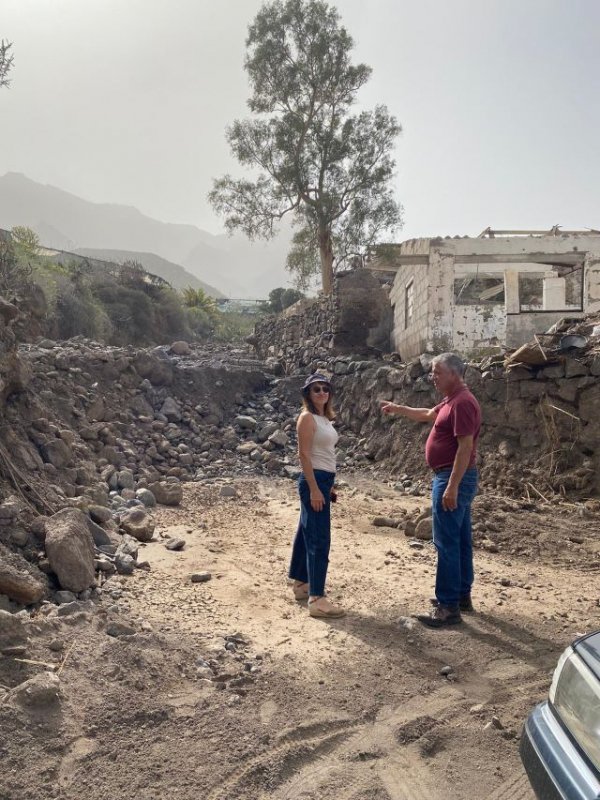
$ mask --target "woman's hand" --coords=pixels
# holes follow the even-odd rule
[[[324,507],[325,503],[325,499],[321,491],[317,488],[316,490],[311,490],[310,495],[310,500],[313,511],[318,512],[322,511]]]

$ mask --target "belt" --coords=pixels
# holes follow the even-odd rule
[[[453,467],[451,466],[453,465],[447,465],[449,466],[445,466],[438,468],[433,468],[432,470],[434,474],[437,474],[444,471],[451,471]]]

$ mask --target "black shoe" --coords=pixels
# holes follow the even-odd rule
[[[434,628],[440,628],[462,623],[462,618],[459,608],[448,608],[437,603],[429,614],[417,615],[416,619],[427,627]]]
[[[462,597],[459,601],[459,608],[461,612],[467,613],[471,613],[475,611],[470,595]],[[433,606],[439,605],[439,601],[435,598],[430,598],[430,601]]]

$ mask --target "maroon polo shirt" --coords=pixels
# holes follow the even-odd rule
[[[431,469],[438,470],[444,467],[452,467],[458,447],[457,437],[473,435],[473,447],[469,464],[469,468],[474,467],[476,462],[477,446],[481,424],[481,412],[479,403],[466,386],[462,386],[452,395],[447,397],[433,409],[437,415],[426,443],[425,453],[427,463]]]

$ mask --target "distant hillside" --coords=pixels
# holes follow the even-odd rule
[[[162,278],[167,281],[176,289],[183,289],[188,287],[201,288],[210,296],[216,298],[222,298],[226,296],[217,289],[197,278],[181,266],[151,253],[111,249],[77,248],[73,252],[80,255],[120,264],[128,260],[134,260],[142,264],[147,271]]]
[[[52,186],[38,183],[19,173],[8,173],[0,178],[0,228],[11,228],[16,225],[25,225],[34,229],[46,245],[60,249],[91,249],[106,252],[113,250],[154,254],[184,268],[199,280],[235,297],[265,298],[273,287],[290,285],[290,279],[284,263],[290,237],[289,229],[271,242],[252,244],[243,237],[215,236],[192,225],[164,223],[146,216],[133,207],[91,202]]]

